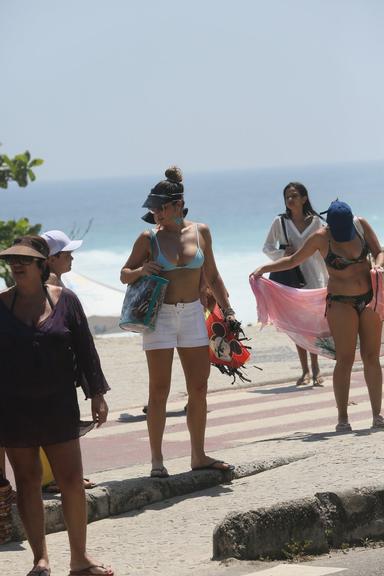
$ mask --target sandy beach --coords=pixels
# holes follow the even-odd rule
[[[143,405],[147,400],[148,378],[145,354],[142,350],[141,335],[126,335],[122,333],[116,336],[95,336],[95,341],[105,375],[111,387],[111,391],[107,395],[111,410],[116,411]],[[246,386],[262,385],[279,382],[283,383],[295,381],[300,375],[300,366],[294,343],[284,334],[276,331],[273,326],[268,326],[260,330],[259,326],[252,325],[244,328],[247,337],[251,338],[249,343],[252,347],[251,359],[247,366],[246,375],[252,382],[241,382],[238,378],[233,386],[231,377],[221,374],[218,369],[212,367],[209,382],[209,391],[240,388]],[[179,399],[185,396],[185,386],[183,374],[177,352],[175,352],[170,399]],[[332,386],[330,376],[335,362],[321,357],[319,361],[323,374],[327,376],[324,386]],[[355,368],[359,368],[361,364],[355,364]],[[260,371],[255,366],[262,368]]]

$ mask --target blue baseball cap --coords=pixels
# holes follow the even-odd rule
[[[346,242],[351,240],[356,236],[356,232],[353,220],[353,215],[350,206],[344,202],[335,199],[328,208],[326,221],[330,229],[331,234],[335,241],[340,242]]]

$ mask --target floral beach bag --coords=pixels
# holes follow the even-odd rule
[[[163,302],[167,286],[169,282],[167,279],[156,275],[148,275],[141,278],[132,284],[128,286],[122,308],[119,325],[122,330],[142,333],[154,331],[158,314]]]

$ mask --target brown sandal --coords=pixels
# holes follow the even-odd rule
[[[56,482],[57,481],[53,481],[46,485],[42,488],[43,492],[46,493],[57,494],[61,492],[60,488],[59,487]],[[95,487],[96,487],[96,483],[95,483],[91,481],[87,478],[83,478],[83,482],[85,490],[86,489],[91,489]]]
[[[91,565],[87,567],[79,570],[70,570],[69,576],[114,576],[114,571],[109,567],[102,565]],[[100,569],[105,570],[102,572],[95,572],[94,569]]]

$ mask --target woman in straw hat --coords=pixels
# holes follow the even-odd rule
[[[170,388],[173,357],[176,347],[184,371],[188,395],[187,420],[191,443],[191,469],[196,470],[209,468],[227,472],[234,466],[207,456],[204,449],[207,407],[206,403],[207,383],[210,370],[208,339],[203,307],[199,299],[201,285],[204,277],[228,321],[235,320],[234,312],[229,303],[227,291],[217,269],[213,253],[210,231],[207,225],[186,220],[187,210],[184,206],[184,189],[180,168],[172,167],[165,171],[166,179],[160,182],[152,189],[143,206],[149,209],[142,219],[155,225],[155,229],[145,231],[139,236],[127,261],[121,271],[121,281],[125,284],[131,284],[143,276],[154,274],[164,276],[169,282],[154,332],[143,334],[143,348],[146,354],[149,373],[149,399],[147,413],[147,421],[152,460],[151,477],[168,477],[168,472],[163,462],[162,442],[166,419],[166,404]]]
[[[82,479],[82,467],[79,438],[95,425],[99,426],[106,421],[108,409],[103,395],[109,388],[105,380],[81,304],[70,290],[45,284],[50,272],[46,262],[49,252],[47,242],[39,236],[25,236],[20,238],[9,248],[0,252],[0,257],[9,264],[15,285],[0,294],[0,362],[2,374],[0,389],[2,401],[0,405],[0,445],[4,445],[15,476],[18,507],[34,558],[29,576],[49,576],[50,571],[44,531],[44,511],[41,493],[41,469],[39,457],[39,446],[44,448],[62,493],[63,512],[67,527],[71,553],[70,575],[74,576],[113,575],[113,571],[92,560],[86,552],[86,528],[87,518],[85,494]],[[76,371],[74,365],[74,356],[86,376],[81,383],[87,398],[91,398],[93,422],[81,422],[76,390]]]

